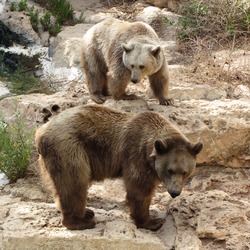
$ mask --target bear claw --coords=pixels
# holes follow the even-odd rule
[[[174,103],[173,99],[169,98],[165,98],[159,101],[160,105],[168,105],[166,106],[170,105],[173,106],[174,104]]]

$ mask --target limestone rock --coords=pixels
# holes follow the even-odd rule
[[[175,12],[175,10],[176,12],[179,6],[180,6],[180,2],[182,1],[178,0],[148,0],[145,2],[147,2],[157,7],[162,8],[167,8]]]
[[[158,187],[152,201],[150,212],[152,216],[158,216],[166,219],[164,225],[156,232],[152,232],[142,229],[137,229],[130,217],[128,209],[125,205],[125,193],[123,182],[119,179],[93,183],[89,190],[88,205],[95,212],[97,223],[95,229],[79,231],[70,231],[61,226],[61,216],[54,204],[48,201],[40,182],[36,178],[20,179],[17,184],[10,184],[0,191],[0,249],[53,249],[57,248],[64,249],[70,248],[79,250],[83,246],[92,249],[144,249],[175,249],[179,250],[186,249],[208,250],[219,249],[249,249],[250,232],[249,179],[250,169],[235,169],[203,166],[196,169],[194,176],[190,179],[179,197],[172,199],[163,184]]]
[[[0,82],[0,99],[1,99],[6,96],[10,93],[9,89],[7,88],[5,83],[1,81]]]
[[[30,22],[29,17],[29,16],[22,13],[22,12],[15,11],[13,12],[5,12],[0,15],[0,21],[1,21],[13,32],[19,35],[26,43],[35,44],[41,44],[41,40],[38,35],[33,29]]]
[[[170,208],[176,222],[177,230],[186,231],[184,221],[195,229],[192,230],[193,237],[184,237],[180,239],[182,246],[194,239],[198,240],[197,249],[200,249],[201,243],[199,239],[213,239],[219,241],[225,241],[225,245],[230,249],[246,249],[250,246],[249,242],[250,236],[249,232],[250,228],[249,213],[249,202],[239,201],[238,199],[234,199],[224,192],[219,190],[213,190],[198,194],[191,194],[176,199],[171,203]],[[215,247],[216,241],[215,242],[214,249],[219,249]],[[177,249],[182,249],[181,247],[177,247]],[[203,249],[212,249],[206,247]],[[184,248],[188,250],[192,248]],[[181,236],[183,234],[179,232]]]

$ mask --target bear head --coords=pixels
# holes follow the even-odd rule
[[[162,49],[159,45],[157,46],[153,45],[130,42],[126,44],[124,42],[121,46],[123,50],[123,62],[126,68],[128,68],[131,72],[131,80],[133,83],[137,83],[141,81],[144,77],[149,76],[153,74],[158,71],[162,66],[164,59],[164,57]]]
[[[195,168],[196,164],[196,155],[203,149],[203,144],[200,142],[193,144],[187,141],[170,139],[162,140],[159,139],[154,142],[154,148],[151,157],[154,161],[154,167],[160,180],[164,183],[170,195],[174,198],[180,195],[185,181],[191,174]]]

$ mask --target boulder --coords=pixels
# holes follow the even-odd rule
[[[41,44],[41,40],[38,35],[33,29],[30,22],[29,16],[25,14],[22,12],[15,11],[11,12],[10,11],[6,12],[3,12],[0,16],[0,22],[1,22],[10,30],[14,33],[18,35],[23,42],[27,44],[35,44],[39,45]]]

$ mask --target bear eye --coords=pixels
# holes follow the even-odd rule
[[[142,70],[146,67],[142,65],[141,65],[138,67]]]
[[[134,67],[134,65],[131,65],[132,70]]]

